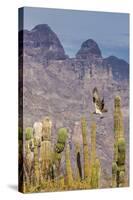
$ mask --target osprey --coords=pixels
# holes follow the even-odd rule
[[[93,89],[93,102],[95,106],[95,112],[93,113],[102,115],[103,112],[107,112],[107,109],[104,108],[104,104],[105,106],[104,101],[104,97],[101,101],[99,94],[99,93],[96,87]]]

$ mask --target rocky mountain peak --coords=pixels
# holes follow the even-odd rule
[[[33,31],[43,31],[41,32],[51,31],[51,28],[47,25],[49,24],[38,24],[40,25],[36,25],[32,30]]]
[[[100,48],[99,47],[97,43],[92,39],[90,39],[86,40],[86,41],[82,43],[80,50],[77,52],[76,57],[76,58],[81,59],[86,59],[90,57],[91,56],[98,57],[102,57]]]
[[[107,66],[109,65],[112,69],[113,74],[115,79],[121,79],[121,80],[126,78],[127,80],[129,77],[129,65],[125,60],[118,58],[117,57],[112,55],[113,56],[110,56],[104,59],[103,60],[104,65]]]
[[[30,31],[25,30],[23,33],[24,35],[24,45],[26,54],[32,57],[37,57],[40,61],[45,59],[50,60],[63,60],[67,58],[67,57],[65,54],[64,48],[63,47],[55,32],[53,32],[51,28],[46,24],[40,24],[36,26]]]

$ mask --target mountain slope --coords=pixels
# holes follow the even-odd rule
[[[103,171],[102,172],[102,186],[107,185],[106,181],[106,177],[104,178],[105,171],[110,178],[111,174],[111,166],[113,155],[113,137],[114,139],[113,124],[114,98],[116,95],[120,95],[122,100],[122,108],[124,119],[124,123],[127,146],[127,164],[128,162],[128,148],[129,140],[128,142],[129,126],[128,122],[129,120],[129,105],[128,64],[116,58],[115,59],[111,57],[104,59],[98,46],[95,41],[87,40],[78,52],[76,58],[71,59],[66,56],[63,48],[58,38],[48,26],[44,25],[40,25],[29,31],[23,31],[24,37],[24,45],[23,68],[23,103],[24,127],[32,126],[35,121],[40,121],[45,116],[50,116],[53,122],[52,137],[56,138],[57,129],[61,127],[67,127],[71,136],[74,134],[74,126],[76,122],[80,123],[81,118],[84,114],[87,118],[88,128],[88,141],[90,144],[90,135],[91,113],[95,110],[92,100],[92,91],[94,87],[97,87],[100,93],[101,97],[104,97],[105,105],[108,110],[108,112],[104,114],[104,118],[102,120],[98,115],[93,115],[97,125],[97,153],[100,158]],[[72,157],[74,161],[74,150],[72,144]],[[125,71],[124,75],[120,69],[121,65]],[[125,78],[123,79],[119,78],[119,74]],[[20,58],[22,58],[22,54],[20,54]],[[53,48],[50,48],[51,44]],[[95,46],[95,48],[90,48]],[[79,136],[79,141],[81,142]]]

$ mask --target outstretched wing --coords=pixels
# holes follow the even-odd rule
[[[99,94],[97,89],[96,86],[93,90],[93,103],[95,103],[100,100]]]
[[[101,110],[105,109],[104,108],[104,97],[101,102]]]

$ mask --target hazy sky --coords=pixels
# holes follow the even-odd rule
[[[57,35],[61,42],[66,52],[70,57],[74,57],[76,53],[79,49],[82,43],[83,42],[88,39],[94,39],[98,44],[102,52],[103,57],[108,57],[106,56],[114,55],[120,58],[122,58],[128,61],[129,52],[128,48],[129,48],[129,14],[114,13],[98,12],[82,11],[64,10],[56,9],[34,8],[30,8],[26,7],[24,10],[24,29],[31,30],[35,25],[40,24],[48,24],[51,28]]]

